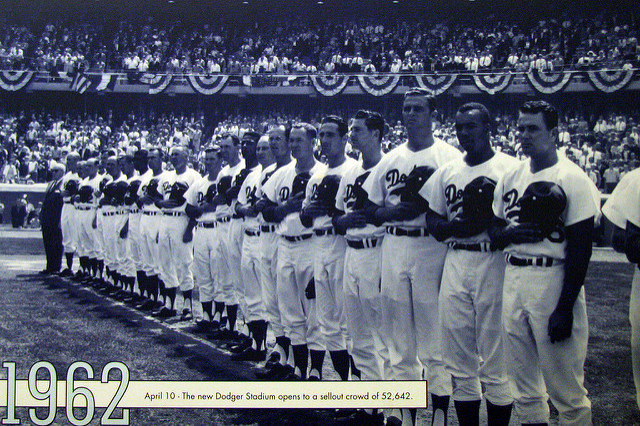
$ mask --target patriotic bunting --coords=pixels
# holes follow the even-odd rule
[[[35,73],[31,71],[2,71],[0,74],[0,88],[9,91],[17,91],[23,88],[30,83]]]
[[[88,92],[97,92],[104,91],[108,89],[113,90],[114,87],[117,80],[117,76],[112,74],[105,73],[97,74],[91,74],[77,73],[72,80],[70,87],[71,90],[81,94]]]
[[[513,75],[509,73],[503,73],[505,74],[493,75],[473,75],[474,80],[477,88],[491,95],[493,95],[502,91],[509,85],[512,79]]]
[[[633,70],[617,70],[613,71],[605,69],[602,70],[594,71],[588,71],[588,76],[593,86],[599,90],[607,93],[611,93],[621,89],[628,84],[633,76]]]
[[[149,94],[158,94],[163,92],[170,84],[173,78],[173,74],[166,74],[164,75],[158,75],[154,78],[152,83],[149,86]]]
[[[573,73],[567,72],[548,72],[532,69],[527,75],[529,81],[534,88],[540,93],[549,94],[555,93],[563,89],[571,79]]]
[[[382,96],[387,94],[394,90],[398,84],[401,76],[395,75],[359,75],[358,80],[362,89],[368,93],[375,96]]]
[[[162,79],[163,75],[161,74],[145,73],[141,75],[139,79],[141,83],[149,85],[155,84],[159,83]]]
[[[444,75],[416,75],[415,77],[418,84],[421,88],[428,90],[432,92],[434,96],[438,95],[443,93],[451,87],[457,78],[457,74],[446,74]]]
[[[227,75],[215,75],[211,76],[197,75],[188,75],[187,79],[192,88],[197,92],[204,95],[212,95],[217,93],[221,91],[225,86],[228,80],[229,76]]]
[[[346,86],[350,76],[344,75],[332,74],[334,75],[310,75],[311,82],[316,90],[317,91],[324,96],[334,96],[342,92]]]

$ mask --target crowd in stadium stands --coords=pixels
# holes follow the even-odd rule
[[[64,162],[65,155],[72,150],[82,153],[110,148],[127,153],[136,147],[161,146],[167,148],[176,144],[188,147],[195,167],[200,167],[198,160],[206,144],[227,132],[241,135],[245,130],[254,129],[263,133],[274,123],[295,122],[303,119],[317,125],[321,116],[303,117],[273,113],[266,115],[230,116],[216,123],[207,123],[203,116],[152,115],[137,117],[133,114],[117,122],[110,116],[85,119],[38,114],[23,114],[16,116],[0,114],[0,183],[23,183],[46,182],[51,161]],[[606,116],[586,118],[578,114],[567,114],[559,126],[559,140],[565,155],[585,170],[602,191],[611,192],[622,176],[640,165],[640,114],[619,115],[612,113]],[[500,115],[495,118],[493,142],[497,149],[513,155],[519,155],[514,116]],[[440,117],[435,123],[434,135],[454,146],[458,146],[452,117]],[[405,130],[400,121],[391,120],[382,146],[386,152],[406,139]],[[350,152],[354,157],[358,153]]]
[[[239,26],[218,22],[197,25],[178,22],[164,25],[149,23],[145,25],[124,21],[114,27],[93,22],[70,26],[49,24],[39,28],[4,24],[0,24],[0,69],[27,69],[52,72],[103,71],[248,74],[253,73],[284,74],[330,72],[360,73],[367,72],[406,72],[455,71],[472,72],[496,69],[526,71],[532,68],[547,70],[637,67],[640,63],[639,27],[637,23],[622,24],[612,13],[598,17],[544,19],[525,27],[489,18],[481,25],[464,25],[441,22],[388,20],[384,22],[330,21],[316,24],[300,23],[296,20]]]

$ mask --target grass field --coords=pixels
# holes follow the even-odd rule
[[[216,344],[196,337],[179,328],[157,321],[93,291],[57,278],[42,278],[35,273],[42,268],[42,245],[34,232],[7,232],[0,229],[0,287],[3,296],[0,300],[0,352],[2,361],[16,361],[18,379],[26,379],[30,365],[39,360],[49,360],[55,367],[59,377],[63,377],[70,363],[77,360],[89,362],[97,372],[109,361],[118,360],[128,364],[132,380],[254,380],[251,364],[230,362],[228,353]],[[621,261],[620,256],[604,251],[596,253],[589,269],[586,286],[590,331],[589,349],[585,368],[586,384],[593,405],[594,425],[640,425],[640,414],[636,406],[631,369],[628,314],[628,300],[633,266]],[[326,410],[302,410],[132,409],[131,425],[268,424],[331,424],[331,413]],[[26,409],[18,408],[17,415],[25,425],[30,423]],[[60,409],[55,424],[67,424],[64,409]],[[429,412],[424,410],[419,416],[421,424],[428,424]],[[450,409],[450,425],[457,425],[454,412]],[[101,410],[97,409],[93,424],[98,424]],[[6,371],[1,368],[0,377],[6,378]],[[4,417],[6,410],[0,408],[0,417]]]

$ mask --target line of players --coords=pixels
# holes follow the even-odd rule
[[[341,117],[327,116],[318,129],[305,123],[275,126],[265,135],[247,131],[240,140],[234,135],[224,135],[204,152],[205,177],[187,167],[187,152],[176,146],[169,152],[174,171],[163,171],[161,150],[138,151],[131,156],[108,155],[77,164],[77,154],[68,155],[62,227],[69,276],[74,252],[80,257],[79,278],[94,282],[97,286],[163,318],[177,317],[177,295],[182,301],[181,319],[191,319],[192,290],[197,284],[204,317],[197,322],[197,329],[212,338],[228,340],[235,360],[265,361],[267,330],[270,326],[276,342],[258,378],[278,380],[321,380],[326,350],[341,380],[427,380],[432,399],[433,424],[445,424],[451,394],[461,425],[477,424],[484,389],[490,425],[509,425],[513,403],[523,424],[546,424],[549,420],[548,393],[559,411],[561,424],[591,424],[591,409],[582,380],[587,340],[587,321],[582,287],[591,252],[590,236],[599,213],[599,195],[586,175],[557,152],[557,112],[543,101],[524,104],[517,124],[526,162],[492,150],[490,114],[482,104],[466,104],[456,114],[456,131],[465,155],[430,134],[435,101],[425,90],[413,89],[406,93],[402,110],[409,141],[383,156],[380,146],[386,122],[379,114],[360,110],[348,125]],[[543,234],[535,225],[518,223],[519,200],[530,183],[541,180],[554,182],[564,189],[568,202],[562,217],[562,239]],[[463,188],[481,175],[497,182],[492,214],[484,218],[471,216],[462,209]],[[415,409],[388,412],[387,424],[414,424]],[[366,409],[355,413],[362,424],[382,423],[382,412]],[[344,155],[347,139],[362,154],[359,162]],[[313,155],[317,138],[326,164]],[[77,190],[68,181],[80,180]],[[103,163],[107,175],[97,173]],[[240,327],[239,312],[245,317]]]

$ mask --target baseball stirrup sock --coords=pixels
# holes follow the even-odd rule
[[[432,425],[438,425],[442,424],[446,426],[447,424],[447,415],[450,397],[449,395],[442,396],[431,394],[432,400],[433,413],[432,418]]]
[[[508,426],[510,421],[512,410],[513,404],[503,405],[496,405],[487,400],[486,402],[487,408],[488,420],[488,424],[494,426]]]
[[[146,280],[146,273],[143,271],[136,271],[136,275],[140,296],[144,296],[146,289],[147,285]]]
[[[288,356],[290,343],[290,339],[284,336],[280,336],[276,337],[276,345],[280,346],[282,348],[283,352],[280,359],[280,364],[285,365],[286,365]]]
[[[343,381],[347,381],[349,377],[350,358],[349,354],[347,350],[341,350],[337,351],[330,351],[330,356],[335,370]]]
[[[349,356],[349,360],[351,371],[351,375],[356,377],[359,381],[361,378],[361,371],[356,367],[355,362],[352,356],[350,354]]]
[[[168,288],[170,289],[165,289],[166,294],[169,299],[170,303],[170,309],[174,310],[174,305],[176,297],[177,292],[177,288]]]
[[[317,370],[321,376],[318,378],[322,379],[322,368],[326,351],[324,350],[310,350],[311,366],[311,370]]]
[[[222,317],[225,309],[225,305],[224,302],[220,302],[214,301],[214,304],[215,308],[213,317],[212,321],[217,321],[219,326],[222,326]]]
[[[300,370],[301,377],[303,380],[306,379],[308,363],[309,352],[308,347],[305,343],[301,345],[291,345],[293,353],[294,363],[295,367]]]
[[[187,290],[182,292],[183,296],[183,309],[186,308],[187,303],[187,299],[189,302],[189,307],[190,311],[193,311],[192,300],[192,290]]]
[[[227,310],[228,328],[232,332],[235,328],[236,323],[237,319],[238,305],[236,304],[234,305],[228,305],[226,306]]]
[[[67,267],[71,270],[73,266],[73,261],[74,253],[65,253]]]
[[[210,302],[201,302],[203,313],[204,319],[210,321],[210,323],[213,319],[213,311],[212,313],[213,306],[213,302],[209,301]]]
[[[455,401],[454,399],[454,404],[457,416],[460,426],[479,426],[479,415],[481,400],[463,401]],[[490,421],[489,424],[493,424]]]

